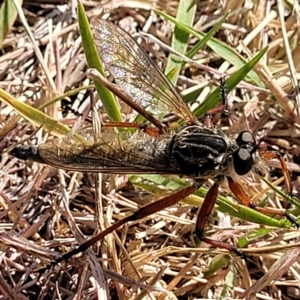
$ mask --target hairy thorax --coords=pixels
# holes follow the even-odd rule
[[[233,161],[232,156],[237,147],[236,143],[228,138],[221,130],[195,125],[184,127],[177,132],[172,138],[166,150],[167,154],[175,160],[184,175],[201,179],[212,179],[229,175],[232,170]]]

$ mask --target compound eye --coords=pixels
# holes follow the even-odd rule
[[[247,144],[251,144],[253,145],[255,144],[255,140],[253,134],[251,132],[247,131],[242,131],[238,136],[236,140],[237,144],[240,146]]]
[[[242,147],[240,148],[234,152],[233,157],[233,163],[235,172],[239,175],[246,175],[251,169],[254,163],[254,161],[251,153],[248,148],[244,147]]]

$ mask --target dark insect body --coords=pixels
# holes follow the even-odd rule
[[[82,244],[77,248],[65,254],[52,264],[60,262],[90,247],[97,241],[129,221],[137,220],[154,213],[174,204],[195,191],[209,178],[215,182],[208,192],[198,215],[196,223],[196,233],[201,240],[214,246],[226,249],[242,256],[244,255],[233,246],[205,237],[204,230],[207,219],[213,208],[218,194],[219,184],[226,178],[233,193],[242,204],[267,214],[285,216],[292,220],[285,212],[264,208],[255,207],[240,185],[233,180],[234,176],[247,174],[253,167],[258,146],[252,133],[248,131],[241,132],[235,140],[228,137],[222,131],[212,127],[208,119],[202,123],[198,121],[172,85],[162,73],[149,59],[128,33],[110,22],[103,20],[98,20],[91,23],[96,45],[102,60],[107,68],[114,78],[118,87],[100,77],[101,83],[120,96],[122,100],[151,122],[155,127],[132,124],[132,128],[141,128],[133,134],[105,130],[91,142],[83,142],[71,140],[67,141],[55,139],[35,147],[17,147],[12,150],[11,154],[21,159],[26,159],[68,170],[97,173],[172,174],[184,176],[193,180],[194,184],[160,200],[142,207],[132,215],[120,220]],[[171,113],[187,123],[176,132],[166,130],[159,119]],[[274,152],[269,152],[262,155],[268,159],[279,158],[290,191],[290,179],[284,160]],[[114,122],[115,127],[131,127],[129,123]],[[221,94],[226,95],[224,86]],[[228,103],[223,103],[224,108]]]
[[[40,145],[27,147],[23,146],[14,148],[11,152],[11,154],[21,159],[27,159],[61,168],[68,170],[79,171],[86,171],[96,173],[136,173],[177,174],[186,176],[195,180],[215,179],[218,177],[229,176],[233,169],[233,157],[240,158],[236,152],[240,150],[239,146],[225,135],[222,131],[214,128],[207,128],[200,125],[189,125],[183,127],[175,133],[159,139],[154,138],[145,134],[137,133],[131,136],[127,139],[122,139],[122,134],[104,133],[91,145],[76,144],[56,139]],[[240,173],[247,173],[249,170]]]

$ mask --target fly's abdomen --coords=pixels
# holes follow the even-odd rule
[[[13,148],[10,152],[10,154],[19,159],[26,160],[30,160],[41,163],[45,163],[41,156],[39,154],[38,147],[36,146],[20,146]]]
[[[166,145],[169,139],[164,139],[158,140],[143,134],[134,134],[129,137],[124,137],[120,134],[112,133],[106,134],[104,133],[92,143],[78,143],[56,139],[47,142],[36,147],[28,147],[24,146],[14,148],[10,153],[20,159],[29,160],[46,164],[59,168],[67,170],[98,173],[139,173],[180,174],[181,170],[171,163],[169,159],[165,154]]]

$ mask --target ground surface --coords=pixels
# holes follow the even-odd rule
[[[20,142],[31,145],[52,139],[53,133],[44,121],[38,126],[24,119],[10,106],[1,101],[1,149],[3,153],[1,163],[0,192],[1,248],[0,299],[255,299],[300,299],[299,232],[285,220],[279,220],[276,227],[268,227],[275,216],[267,216],[267,226],[247,221],[248,211],[243,215],[224,183],[220,191],[219,207],[209,219],[206,234],[230,244],[237,244],[250,256],[248,261],[195,240],[194,231],[197,209],[212,181],[207,182],[199,193],[178,204],[123,227],[84,253],[47,271],[40,269],[84,241],[90,236],[137,210],[139,206],[161,198],[171,190],[176,190],[186,183],[183,179],[156,176],[100,175],[84,172],[63,171],[44,165],[22,161],[7,154],[7,150]],[[270,1],[255,7],[252,2],[234,1],[220,3],[216,1],[201,1],[188,18],[199,31],[208,32],[227,12],[231,12],[214,37],[215,44],[197,51],[193,58],[197,64],[188,60],[180,71],[176,87],[195,110],[219,83],[219,77],[236,73],[235,59],[236,52],[247,60],[268,45],[268,53],[255,70],[257,80],[245,79],[228,97],[229,116],[215,117],[214,124],[233,138],[242,130],[250,130],[259,139],[263,137],[260,148],[277,150],[283,155],[291,175],[294,193],[298,191],[297,177],[299,173],[299,97],[293,86],[298,86],[299,50],[297,25],[300,21],[298,7],[283,7],[280,1],[272,6]],[[91,100],[97,100],[86,74],[87,69],[78,28],[76,2],[48,3],[36,1],[24,3],[22,12],[36,43],[35,47],[21,18],[17,19],[3,43],[0,58],[0,88],[19,100],[38,108],[55,99],[44,111],[55,120],[72,127],[81,113],[86,117],[85,125],[95,118],[91,113]],[[148,1],[101,1],[97,2],[83,2],[89,18],[99,18],[102,8],[106,12],[105,17],[120,25],[137,38],[142,31],[147,33],[146,39],[138,39],[154,61],[165,71],[173,32],[173,25],[151,10],[155,4]],[[263,201],[269,207],[294,209],[289,202],[269,187],[254,171],[240,182],[255,203]],[[265,177],[281,190],[285,190],[279,161],[260,162],[260,169],[268,170],[270,175]],[[175,1],[158,1],[161,5],[155,8],[175,17],[179,4]],[[133,112],[121,104],[121,113],[126,120],[132,120]],[[231,211],[237,211],[239,218],[219,212],[226,211],[226,200]],[[188,50],[199,41],[195,36],[188,38]],[[96,104],[99,116],[107,118],[100,104]],[[70,102],[73,110],[60,109]],[[300,211],[296,209],[291,211],[296,218]],[[37,119],[34,114],[29,112],[33,120]],[[80,132],[88,131],[81,126]]]

